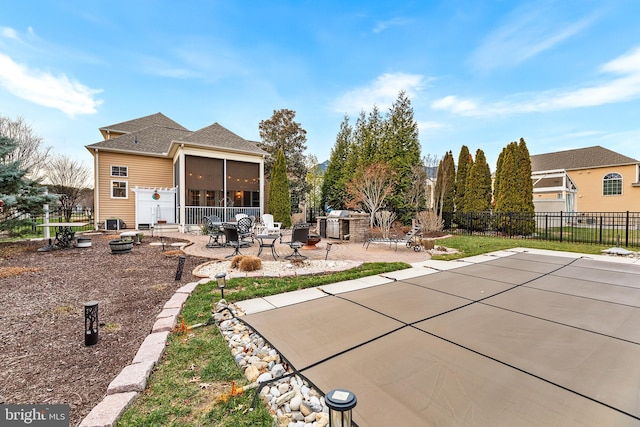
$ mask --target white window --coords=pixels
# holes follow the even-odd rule
[[[128,167],[126,166],[113,166],[112,164],[111,169],[111,176],[118,177],[128,177]]]
[[[618,195],[622,195],[622,190],[623,182],[622,175],[615,173],[610,173],[605,175],[603,179],[603,196]]]
[[[111,197],[113,198],[128,199],[128,181],[111,181]]]

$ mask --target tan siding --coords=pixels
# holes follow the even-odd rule
[[[173,174],[172,163],[171,159],[150,157],[100,151],[98,168],[99,178],[99,189],[98,193],[99,213],[98,221],[103,221],[108,218],[121,218],[129,228],[135,227],[135,194],[132,189],[136,186],[143,187],[173,187]],[[128,199],[111,199],[111,184],[114,180],[128,182]],[[128,177],[111,177],[111,166],[126,166],[128,170]]]
[[[581,212],[620,212],[627,211],[640,212],[640,187],[633,187],[632,185],[636,180],[636,166],[634,165],[595,168],[575,171],[570,171],[569,175],[576,185],[578,189],[577,194],[577,210]],[[612,171],[623,175],[623,194],[619,196],[603,196],[602,192],[603,180],[604,176]]]

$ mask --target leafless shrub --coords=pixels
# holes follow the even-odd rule
[[[382,238],[387,239],[390,237],[390,231],[393,224],[397,216],[394,212],[388,211],[379,211],[375,213],[376,221],[382,234]]]
[[[416,221],[421,227],[423,232],[432,232],[441,231],[444,227],[444,223],[443,219],[438,216],[435,211],[430,210],[419,212],[416,216]]]

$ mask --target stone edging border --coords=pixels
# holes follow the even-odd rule
[[[180,313],[183,305],[192,292],[199,284],[208,282],[212,279],[207,278],[199,281],[189,283],[176,290],[173,296],[167,301],[158,315],[149,335],[144,340],[131,363],[123,368],[119,375],[108,385],[106,396],[90,412],[80,423],[78,427],[112,427],[127,408],[141,392],[145,390],[148,378],[153,368],[163,355],[166,346],[166,342],[169,334],[177,324]]]

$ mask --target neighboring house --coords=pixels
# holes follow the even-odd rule
[[[622,212],[627,211],[640,212],[640,161],[599,146],[590,147],[531,156],[532,176],[534,187],[534,204],[536,212]]]
[[[204,216],[215,214],[225,221],[232,219],[236,213],[246,213],[257,217],[263,213],[264,197],[264,159],[267,153],[259,148],[255,142],[246,140],[216,123],[197,131],[191,131],[160,113],[100,128],[104,141],[85,146],[94,157],[94,208],[97,227],[108,219],[122,219],[128,228],[146,228],[162,222],[179,224],[183,231],[193,226],[199,226]]]

